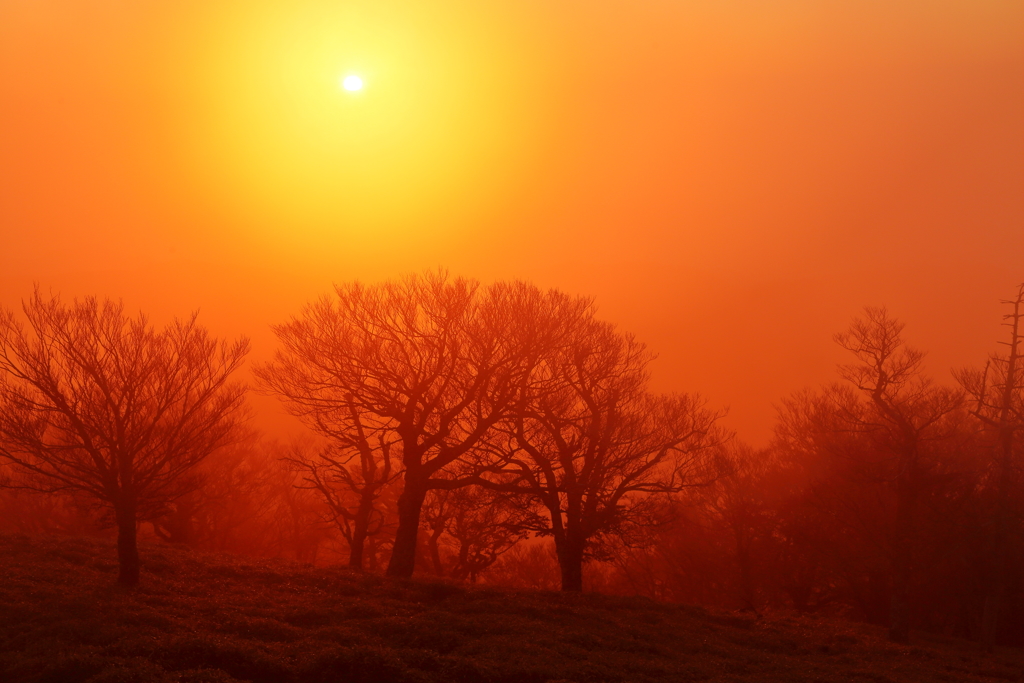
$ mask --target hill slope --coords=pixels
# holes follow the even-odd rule
[[[1024,680],[1024,652],[1006,649],[989,656],[968,642],[921,635],[910,648],[888,644],[880,629],[837,621],[784,617],[756,620],[633,598],[470,589],[429,581],[394,581],[339,569],[203,555],[161,546],[143,547],[144,583],[133,592],[117,589],[113,545],[95,540],[0,535],[0,680],[7,682],[100,683],[229,683],[236,680],[258,683],[398,682],[537,683],[560,681],[1005,681]]]

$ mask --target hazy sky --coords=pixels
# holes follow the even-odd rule
[[[660,354],[653,371],[657,389],[698,391],[731,411],[727,424],[756,444],[767,438],[778,397],[832,378],[839,355],[830,339],[865,304],[883,304],[907,323],[910,340],[929,351],[929,366],[943,379],[950,367],[982,361],[999,336],[999,304],[1024,278],[1024,4],[1016,0],[658,0],[373,1],[0,0],[0,304],[15,305],[37,284],[67,295],[117,296],[159,321],[195,310],[220,335],[251,335],[257,359],[273,350],[268,324],[283,320],[336,281],[381,279],[438,267],[484,280],[518,278],[596,298],[603,317],[634,333]],[[259,399],[261,422],[284,425],[269,399]],[[355,95],[339,88],[339,78],[360,74],[366,87]]]

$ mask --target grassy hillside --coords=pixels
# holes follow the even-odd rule
[[[316,683],[456,682],[727,681],[1024,681],[1024,651],[1007,649],[988,656],[971,643],[921,634],[909,648],[888,644],[881,629],[837,621],[777,616],[759,620],[639,599],[470,589],[429,581],[393,581],[348,571],[202,555],[160,546],[143,547],[144,584],[133,592],[115,588],[114,547],[98,540],[0,536],[0,682],[117,683],[228,683],[232,681]]]

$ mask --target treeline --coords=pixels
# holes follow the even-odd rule
[[[584,588],[747,610],[783,609],[840,614],[889,626],[891,639],[905,643],[915,627],[993,642],[1024,645],[1024,491],[1020,474],[1024,403],[1020,365],[1024,287],[1009,301],[1001,350],[976,369],[960,370],[944,385],[924,373],[921,352],[906,346],[901,324],[881,309],[869,309],[835,340],[850,354],[835,383],[781,400],[774,439],[760,451],[745,446],[717,425],[721,415],[694,394],[655,394],[648,388],[649,351],[633,337],[596,318],[592,301],[518,282],[484,285],[439,273],[376,285],[346,284],[273,329],[281,343],[272,361],[255,367],[256,390],[274,395],[309,427],[309,436],[283,445],[257,432],[245,410],[245,387],[231,379],[247,351],[247,341],[214,341],[192,317],[158,330],[109,301],[62,301],[37,294],[23,305],[23,315],[0,313],[0,452],[5,489],[0,492],[0,528],[30,532],[92,533],[115,526],[123,585],[139,582],[138,533],[202,549],[335,563],[405,578],[416,571],[463,581],[578,591]]]

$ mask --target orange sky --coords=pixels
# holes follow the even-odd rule
[[[266,324],[280,321],[338,281],[385,278],[438,266],[485,280],[517,277],[596,298],[603,313],[658,351],[654,380],[659,389],[698,391],[732,410],[727,423],[755,444],[767,438],[778,397],[831,378],[838,355],[830,340],[864,304],[884,304],[908,323],[909,338],[926,349],[935,372],[981,360],[998,336],[999,301],[1024,279],[1024,5],[1017,0],[850,0],[392,1],[0,0],[0,304],[15,305],[37,283],[70,296],[93,293],[118,297],[160,319],[196,309],[219,334],[250,334],[258,358],[274,347]],[[362,74],[367,88],[354,96],[339,89],[337,79],[349,72]],[[261,421],[280,426],[273,404],[260,398]]]

